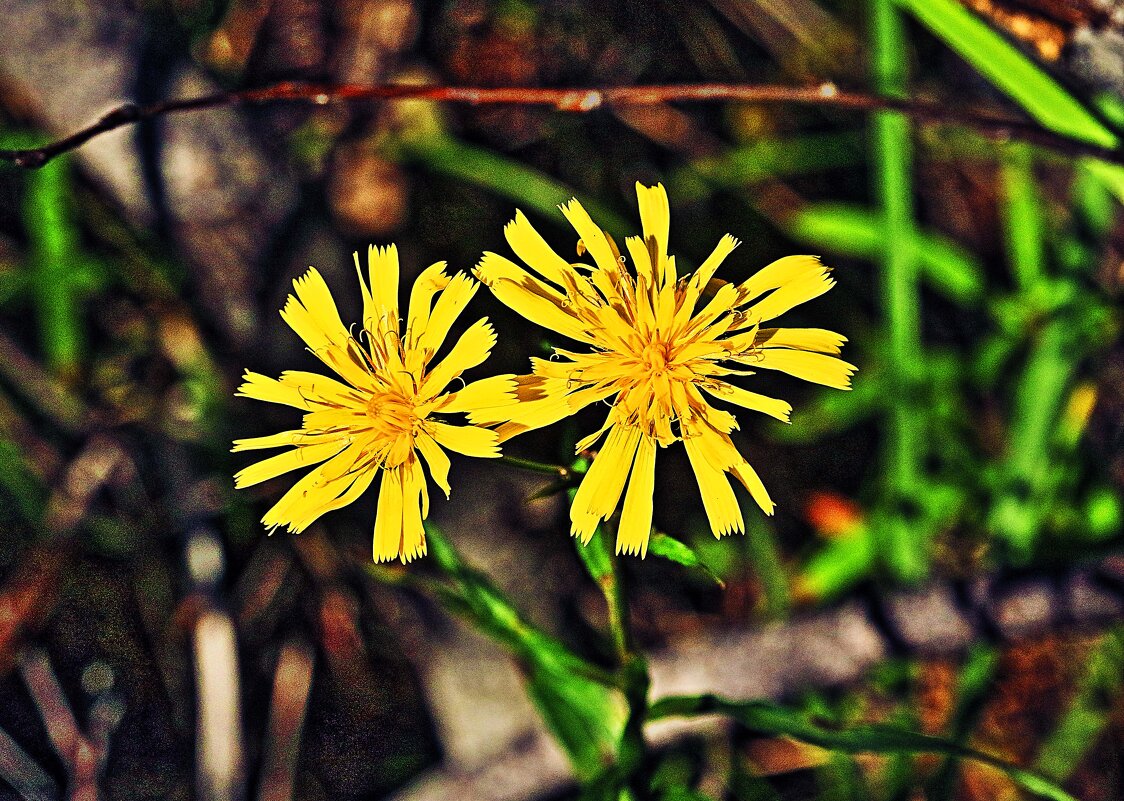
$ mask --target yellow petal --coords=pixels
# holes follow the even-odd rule
[[[479,280],[489,288],[498,300],[532,322],[568,337],[592,344],[596,341],[573,316],[563,295],[532,276],[509,260],[493,252],[485,252],[475,271]]]
[[[368,386],[369,378],[364,359],[358,343],[344,327],[330,292],[320,273],[312,267],[305,275],[294,280],[295,296],[290,295],[281,313],[284,320],[307,345],[314,354],[349,382],[358,387]]]
[[[653,509],[656,441],[648,437],[642,437],[638,447],[626,493],[617,535],[616,552],[645,556],[652,525]]]
[[[681,304],[676,313],[674,326],[675,330],[681,330],[687,325],[704,288],[708,285],[715,272],[729,254],[740,244],[738,240],[727,233],[720,240],[710,255],[692,276],[688,282]]]
[[[731,471],[749,492],[754,500],[767,515],[773,515],[775,506],[757,473],[746,460],[742,459],[731,466]]]
[[[423,520],[428,511],[428,499],[426,494],[425,481],[420,465],[416,459],[412,459],[402,466],[401,473],[403,484],[402,529],[401,540],[399,546],[399,556],[404,564],[426,553],[426,544]]]
[[[367,394],[332,378],[316,373],[294,370],[289,370],[282,373],[279,380],[285,386],[295,388],[308,402],[310,408],[319,408],[325,406],[366,406]]]
[[[451,381],[465,371],[485,362],[496,342],[496,336],[493,328],[488,322],[486,318],[482,318],[468,328],[449,353],[424,379],[418,393],[421,400],[428,400],[441,393]]]
[[[738,405],[748,409],[764,413],[786,423],[790,422],[791,406],[788,402],[743,389],[721,381],[700,382],[698,386],[705,391],[716,397]]]
[[[641,438],[640,430],[634,427],[614,426],[609,432],[605,445],[594,459],[592,465],[582,481],[575,495],[571,508],[571,534],[587,542],[592,535],[597,521],[609,517],[616,508]]]
[[[754,347],[780,347],[838,355],[847,339],[838,333],[818,328],[772,328],[758,330],[753,341]]]
[[[463,273],[456,273],[437,299],[424,329],[420,332],[414,352],[407,357],[413,359],[420,355],[422,365],[426,365],[443,343],[451,326],[477,291],[478,285],[472,278]]]
[[[706,513],[713,533],[717,538],[735,532],[744,532],[744,523],[736,497],[723,470],[713,467],[704,454],[705,440],[706,434],[699,433],[693,436],[685,436],[684,443],[687,454],[698,484]]]
[[[564,275],[572,269],[567,261],[555,252],[531,224],[522,211],[517,210],[515,218],[504,229],[506,239],[517,256],[546,279],[558,285],[562,285]]]
[[[789,283],[798,277],[808,272],[823,269],[818,256],[795,255],[781,258],[771,263],[757,272],[738,287],[739,291],[738,306],[743,304],[771,289],[775,289]]]
[[[432,437],[424,431],[419,431],[415,438],[415,445],[428,465],[433,480],[448,498],[451,492],[451,488],[448,479],[451,463],[447,455]]]
[[[446,413],[467,413],[470,422],[475,424],[483,422],[494,422],[495,413],[516,403],[515,394],[516,383],[514,375],[506,374],[475,381],[452,393],[447,394],[440,399],[437,410]],[[477,419],[478,415],[487,419]]]
[[[289,446],[318,444],[327,440],[339,439],[340,434],[332,432],[315,432],[304,430],[290,430],[271,435],[234,440],[231,451],[233,452]]]
[[[646,187],[637,182],[636,187],[644,241],[652,240],[655,244],[655,263],[662,286],[666,286],[676,278],[667,261],[670,219],[670,208],[666,192],[662,184],[650,187]]]
[[[523,433],[550,425],[574,414],[581,409],[593,403],[606,398],[619,391],[614,385],[588,388],[566,393],[564,389],[539,400],[521,401],[513,406],[495,410],[495,416],[505,421],[496,430],[500,442],[504,442],[513,437]]]
[[[251,486],[300,468],[315,465],[339,453],[349,442],[344,438],[337,438],[327,442],[295,448],[249,466],[238,472],[235,477],[235,488],[243,488]]]
[[[312,470],[291,487],[282,497],[262,518],[262,523],[271,530],[285,524],[292,533],[299,533],[326,512],[349,503],[365,491],[378,467],[365,457],[362,444],[353,444],[345,450]]]
[[[302,394],[296,387],[284,385],[277,379],[247,370],[244,374],[244,382],[236,391],[235,396],[244,397],[291,406],[303,410],[310,410],[311,406],[308,397]]]
[[[373,558],[376,563],[389,561],[399,557],[403,538],[403,515],[404,501],[401,468],[391,468],[383,471],[379,494],[373,540]]]
[[[501,456],[497,433],[492,430],[471,425],[457,426],[426,420],[423,428],[444,448],[464,455],[483,458],[494,458]]]
[[[288,510],[289,520],[288,526],[291,533],[301,533],[324,514],[346,506],[358,499],[370,486],[378,470],[378,466],[370,465],[365,468],[319,483],[309,491],[303,503],[295,505]]]
[[[377,314],[381,316],[384,309],[390,322],[390,330],[398,331],[398,301],[400,269],[398,252],[395,244],[382,248],[369,245],[368,254],[368,269],[372,298]]]
[[[592,256],[598,268],[608,272],[616,272],[619,268],[619,264],[603,231],[594,222],[586,211],[576,199],[573,199],[561,206],[561,211],[574,228],[585,247]]]
[[[428,324],[434,296],[448,286],[450,280],[444,272],[445,262],[437,262],[425,269],[416,279],[411,290],[407,320],[407,326],[404,344],[407,352],[416,352],[418,341]],[[415,371],[423,365],[419,363],[409,365],[409,369]]]
[[[766,348],[737,361],[756,367],[781,371],[803,380],[839,389],[847,390],[851,389],[851,376],[856,370],[855,366],[842,360],[826,354],[795,350]]]
[[[756,324],[776,318],[796,306],[816,298],[830,290],[836,284],[828,269],[817,262],[815,266],[797,276],[792,280],[776,289],[769,295],[746,310],[747,317]]]

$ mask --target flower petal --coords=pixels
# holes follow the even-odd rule
[[[652,526],[653,512],[656,442],[653,438],[643,436],[640,441],[632,468],[618,529],[616,548],[617,553],[645,556]]]
[[[675,280],[674,272],[667,261],[670,223],[670,208],[666,192],[662,184],[647,187],[637,182],[636,189],[644,239],[646,243],[650,240],[655,243],[655,264],[662,287],[666,287]]]
[[[246,370],[243,377],[244,382],[235,393],[235,397],[245,397],[275,403],[287,405],[304,410],[312,408],[308,398],[295,387],[285,385],[276,379],[262,374]]]
[[[496,342],[496,333],[485,317],[468,328],[449,353],[424,379],[418,391],[419,398],[424,402],[440,394],[451,381],[465,371],[479,365],[487,359]]]
[[[510,246],[517,256],[546,279],[560,286],[563,284],[563,276],[572,269],[569,263],[555,252],[532,225],[522,211],[517,210],[515,217],[504,229],[505,236]]]
[[[427,327],[432,307],[434,296],[448,286],[450,280],[444,271],[446,262],[437,262],[428,267],[415,279],[410,296],[404,347],[408,353],[417,351],[417,342]],[[414,370],[420,369],[421,363],[415,365],[408,362],[409,369]]]
[[[342,451],[348,444],[348,440],[342,437],[338,437],[329,441],[313,445],[301,446],[266,459],[244,468],[235,475],[235,487],[239,489],[255,485],[293,470],[318,464]]]
[[[776,260],[760,270],[740,285],[737,305],[742,305],[771,289],[775,289],[789,283],[808,272],[823,269],[818,256],[794,255]]]
[[[714,380],[710,382],[700,382],[698,386],[713,396],[748,409],[761,412],[786,423],[790,422],[791,404],[786,401],[743,389],[721,381]]]
[[[404,496],[401,467],[383,470],[379,494],[373,540],[373,558],[376,563],[389,561],[399,557],[402,553]]]
[[[685,436],[684,443],[687,454],[698,484],[706,513],[715,537],[720,537],[735,532],[740,533],[744,531],[744,523],[739,505],[723,469],[713,466],[704,454],[707,444],[706,439],[716,437],[719,435],[704,427],[699,432],[692,436]]]
[[[477,278],[490,289],[501,302],[532,322],[576,340],[592,344],[597,341],[571,313],[565,296],[538,280],[509,260],[493,252],[485,252],[475,271]]]
[[[591,218],[588,213],[575,198],[560,207],[563,214],[575,229],[586,249],[592,256],[598,268],[609,273],[617,272],[619,268],[619,263],[607,238],[601,229]]]
[[[437,443],[447,449],[464,455],[482,458],[495,458],[501,456],[497,432],[492,430],[471,425],[457,426],[427,420],[424,424],[425,429]]]
[[[770,516],[774,514],[775,505],[758,475],[749,463],[743,458],[733,464],[730,470],[748,491],[753,499],[765,513]]]
[[[779,347],[818,352],[837,355],[841,353],[843,343],[847,341],[846,337],[829,330],[814,328],[771,328],[757,330],[754,339],[753,346],[770,348]]]
[[[404,564],[426,553],[426,542],[423,521],[428,512],[428,498],[426,493],[425,480],[419,461],[415,457],[406,463],[399,469],[403,485],[402,532],[398,555]]]
[[[499,410],[507,409],[516,403],[515,391],[516,385],[515,375],[504,374],[475,381],[452,393],[447,394],[438,400],[436,410],[445,413],[467,413],[470,422],[475,424],[494,421],[494,414]],[[505,412],[499,411],[500,416]]]
[[[408,361],[420,357],[423,366],[429,363],[433,356],[443,343],[452,325],[476,292],[479,285],[469,276],[464,273],[457,273],[451,279],[436,301],[425,327],[420,331],[415,348],[408,355]]]
[[[302,339],[316,356],[356,387],[366,387],[369,383],[368,371],[359,344],[344,327],[329,289],[318,270],[311,268],[304,275],[294,280],[295,295],[290,295],[281,313],[284,320]]]
[[[398,331],[398,303],[400,268],[399,257],[396,245],[391,244],[384,248],[370,246],[368,252],[368,271],[372,297],[375,308],[387,310],[394,331]]]
[[[641,438],[641,431],[637,428],[617,425],[610,430],[604,446],[594,459],[575,495],[571,507],[571,535],[580,537],[583,542],[588,542],[598,522],[610,516],[617,506]]]
[[[851,364],[827,354],[777,348],[765,348],[746,357],[734,360],[755,367],[781,371],[803,380],[848,391],[851,387],[851,377],[857,368]]]
[[[291,430],[264,436],[234,440],[231,452],[238,452],[250,450],[265,449],[287,446],[304,446],[321,443],[327,440],[340,439],[340,434],[332,432],[319,432],[303,430]]]
[[[449,458],[433,438],[423,430],[418,432],[415,438],[415,445],[428,465],[433,480],[445,494],[447,499],[450,495],[451,489],[448,479],[451,463]]]
[[[293,533],[300,532],[326,512],[345,505],[341,498],[349,503],[364,491],[379,468],[368,460],[360,466],[359,461],[365,458],[363,446],[356,443],[311,471],[294,484],[262,518],[262,523],[271,530],[284,525]]]
[[[829,270],[817,261],[813,266],[776,289],[769,295],[746,310],[746,317],[755,324],[774,319],[795,307],[822,295],[832,288],[835,284]]]

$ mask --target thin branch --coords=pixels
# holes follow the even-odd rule
[[[466,87],[445,86],[324,84],[299,82],[284,82],[261,88],[164,101],[147,106],[125,104],[114,109],[94,123],[66,137],[39,148],[0,151],[0,160],[25,168],[39,168],[60,154],[76,149],[98,135],[143,121],[168,115],[232,105],[251,105],[288,101],[324,105],[335,102],[417,99],[473,105],[539,105],[565,112],[588,112],[604,107],[655,105],[673,102],[709,102],[734,101],[747,103],[807,105],[860,111],[897,110],[920,122],[965,125],[994,140],[1019,139],[1071,156],[1091,156],[1124,165],[1124,152],[1053,132],[1029,121],[922,99],[898,99],[841,90],[831,83],[802,87],[768,84],[692,84],[629,86],[598,88]]]

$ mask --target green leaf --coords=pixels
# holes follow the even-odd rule
[[[435,133],[396,141],[401,156],[433,171],[491,191],[499,196],[512,200],[524,208],[533,210],[556,222],[564,220],[557,208],[577,195],[572,188],[522,163],[494,152],[462,142],[449,135]],[[615,212],[595,201],[583,199],[582,204],[599,226],[615,234],[623,234],[635,227]]]
[[[925,753],[949,755],[973,760],[998,768],[1022,788],[1038,796],[1055,801],[1077,801],[1071,795],[1044,777],[984,753],[945,739],[893,727],[869,725],[843,729],[835,729],[819,724],[806,716],[767,701],[738,702],[712,695],[672,696],[657,700],[650,709],[649,720],[673,717],[690,717],[709,714],[725,714],[752,731],[772,736],[785,736],[826,749],[848,753],[911,754]]]
[[[586,780],[598,775],[615,759],[629,710],[622,693],[612,687],[613,679],[566,648],[564,644],[541,631],[525,619],[488,577],[466,565],[438,527],[427,521],[426,529],[429,554],[451,580],[451,585],[426,585],[445,606],[511,651],[523,669],[528,681],[528,692],[546,723],[568,754],[576,774]]]
[[[1026,56],[978,17],[954,0],[896,0],[897,5],[909,12],[921,23],[1024,109],[1032,118],[1053,131],[1108,148],[1116,147],[1120,140],[1083,105]]]
[[[844,536],[838,536],[830,540],[809,559],[797,580],[799,594],[818,600],[828,600],[838,596],[869,575],[876,564],[877,555],[873,534],[870,528],[865,524]]]
[[[1008,256],[1017,286],[1026,290],[1040,279],[1044,270],[1045,252],[1045,222],[1034,173],[1033,152],[1027,143],[1014,143],[1005,149],[1000,172],[1004,194],[1001,210]]]
[[[1124,687],[1124,627],[1117,625],[1106,634],[1090,657],[1076,697],[1040,750],[1035,765],[1037,770],[1057,781],[1064,781],[1072,775],[1089,749],[1094,746],[1110,722],[1112,707],[1110,699],[1117,698]]]
[[[1080,160],[1079,164],[1089,173],[1095,177],[1104,187],[1113,194],[1120,203],[1124,203],[1124,166],[1113,164],[1097,159],[1086,158]]]
[[[787,232],[796,239],[846,256],[876,261],[882,258],[890,238],[880,215],[875,211],[855,205],[838,203],[825,203],[806,206],[790,217]],[[941,234],[914,231],[914,252],[923,277],[932,288],[950,299],[965,305],[974,305],[982,299],[985,284],[983,266],[972,254]]]
[[[719,155],[700,158],[672,173],[666,182],[676,202],[688,202],[703,198],[714,188],[737,189],[769,179],[845,168],[860,164],[864,158],[861,140],[857,133],[832,133],[807,134],[781,139],[760,140],[724,151]]]
[[[724,588],[725,584],[722,579],[700,560],[697,554],[686,544],[663,533],[656,533],[650,539],[648,549],[649,554],[668,560],[697,571],[719,586]]]

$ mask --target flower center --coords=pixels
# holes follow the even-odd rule
[[[376,437],[382,441],[382,446],[386,449],[385,466],[394,467],[406,460],[413,449],[415,428],[420,418],[416,414],[414,400],[396,392],[373,393],[367,403],[367,414]]]
[[[652,340],[646,344],[640,355],[640,361],[646,368],[651,376],[663,373],[667,368],[670,361],[670,344],[658,340]]]

